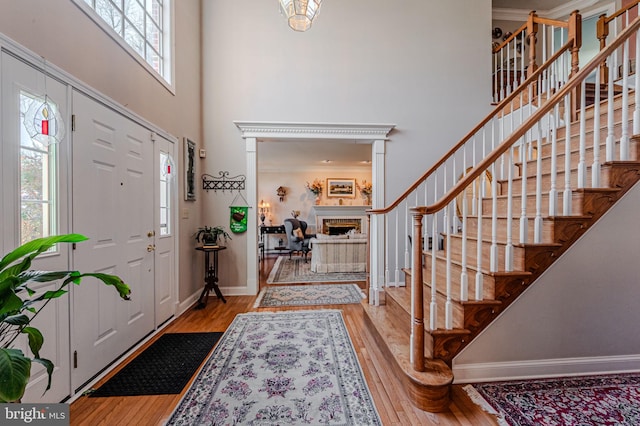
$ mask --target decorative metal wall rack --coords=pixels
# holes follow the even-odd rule
[[[246,176],[242,175],[231,177],[229,177],[229,172],[220,170],[218,178],[208,174],[202,174],[203,189],[208,191],[212,190],[216,191],[220,190],[224,191],[228,190],[233,191],[237,190],[240,191],[245,189],[245,184]]]

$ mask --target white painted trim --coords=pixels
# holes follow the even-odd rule
[[[640,355],[629,355],[625,356],[573,358],[487,363],[457,366],[454,359],[453,365],[454,383],[470,383],[541,378],[620,373],[625,372],[635,372],[640,371]]]
[[[57,79],[77,90],[85,95],[90,97],[151,131],[157,133],[174,144],[179,139],[132,111],[126,108],[109,97],[93,88],[87,84],[57,66],[47,59],[46,62],[46,72],[49,77]],[[43,64],[44,58],[0,33],[0,49],[23,61],[38,70],[44,73]]]
[[[384,173],[384,146],[390,132],[395,128],[395,124],[330,123],[303,123],[281,122],[243,121],[233,121],[241,132],[241,138],[245,141],[247,168],[246,190],[249,206],[257,206],[257,141],[263,142],[289,140],[303,141],[324,140],[347,143],[363,143],[372,145],[372,182],[375,189],[373,203],[374,208],[384,205],[385,184]],[[246,269],[247,279],[247,285],[246,290],[248,295],[257,295],[259,286],[257,252],[257,232],[247,232],[247,265]],[[249,215],[248,229],[257,229],[257,215]],[[377,229],[382,233],[376,221],[372,221],[372,230]],[[380,253],[376,255],[376,251],[371,250],[371,258],[373,262]],[[237,295],[239,288],[234,290]],[[378,248],[379,253],[383,248]]]
[[[554,19],[567,16],[575,10],[583,10],[599,2],[601,0],[572,0],[561,5],[549,10],[537,10],[536,12],[538,16]],[[527,9],[503,8],[493,8],[492,13],[492,19],[495,20],[518,21],[526,21],[531,10]]]

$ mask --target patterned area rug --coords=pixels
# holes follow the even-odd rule
[[[501,424],[516,426],[535,425],[640,425],[640,374],[624,374],[622,375],[581,377],[554,379],[517,381],[468,385],[465,388],[473,400],[498,416]]]
[[[315,273],[310,271],[311,262],[308,258],[306,263],[303,258],[295,258],[289,259],[288,256],[279,256],[274,265],[267,280],[267,284],[279,284],[323,282],[345,282],[362,281],[366,280],[366,273]]]
[[[366,296],[357,284],[323,284],[321,285],[301,285],[270,287],[263,289],[255,302],[254,307],[304,306],[319,305],[347,304],[358,303]]]
[[[241,314],[236,317],[168,421],[167,425],[322,425],[382,425],[364,378],[340,311],[336,310],[316,310],[312,311],[266,312]]]

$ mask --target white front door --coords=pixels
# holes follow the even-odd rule
[[[76,389],[154,329],[154,238],[153,234],[154,216],[154,165],[153,144],[148,130],[79,92],[74,91],[72,99],[75,118],[75,130],[73,134],[73,231],[90,237],[89,241],[79,244],[74,252],[74,269],[115,274],[121,277],[132,289],[130,302],[121,300],[114,289],[88,280],[73,290],[72,349],[74,356],[74,366],[71,385]]]

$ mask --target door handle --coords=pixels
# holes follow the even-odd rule
[[[155,231],[149,231],[147,234],[148,237],[150,238],[154,236],[155,236]]]
[[[150,252],[155,251],[155,245],[151,244],[147,246],[147,251]]]

